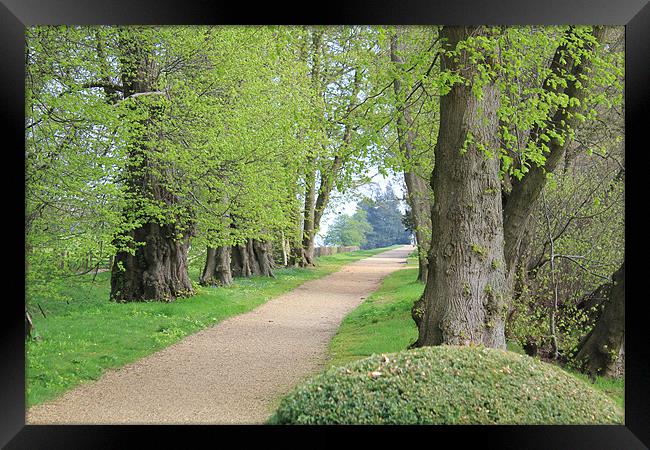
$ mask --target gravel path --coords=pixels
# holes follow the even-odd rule
[[[325,367],[328,345],[346,314],[360,304],[366,296],[375,290],[386,275],[405,266],[405,258],[414,248],[410,246],[404,246],[347,265],[337,272],[320,279],[307,282],[290,292],[271,300],[252,311],[226,320],[190,336],[169,347],[118,370],[109,371],[97,381],[83,385],[68,392],[56,400],[33,407],[27,413],[26,424],[254,424],[266,422],[279,398],[299,383]]]

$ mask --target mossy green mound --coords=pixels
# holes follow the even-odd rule
[[[622,412],[612,400],[582,381],[549,364],[515,353],[481,347],[438,346],[411,350],[385,355],[377,355],[340,367],[333,368],[307,382],[285,397],[270,422],[276,424],[602,424],[623,423]]]

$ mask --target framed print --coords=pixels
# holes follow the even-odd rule
[[[643,291],[644,176],[650,45],[650,7],[646,1],[438,1],[321,3],[307,9],[271,4],[255,6],[198,1],[170,2],[1,0],[0,15],[5,171],[7,267],[3,340],[1,443],[8,448],[115,448],[131,444],[135,434],[157,446],[171,439],[219,439],[224,435],[278,434],[285,442],[297,430],[345,438],[358,432],[374,444],[388,434],[416,436],[428,442],[477,440],[490,448],[648,448],[650,441],[649,351]]]

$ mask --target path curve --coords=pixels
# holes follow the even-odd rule
[[[378,288],[383,278],[391,272],[405,267],[405,258],[415,247],[404,246],[344,266],[341,270],[322,278],[306,282],[297,288],[266,303],[247,313],[230,318],[185,338],[173,345],[120,369],[108,371],[98,381],[81,385],[53,401],[32,407],[27,411],[26,424],[250,424],[265,423],[278,399],[303,380],[324,368],[326,362],[328,345],[343,318],[369,294]]]

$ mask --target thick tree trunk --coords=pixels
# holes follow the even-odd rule
[[[240,245],[233,247],[232,251],[231,266],[232,275],[240,277],[248,277],[260,275],[265,276],[274,277],[273,270],[274,265],[272,255],[271,242],[264,242],[253,239],[248,239],[245,245]]]
[[[200,279],[200,284],[207,286],[227,286],[232,284],[231,261],[231,246],[222,246],[215,248],[207,247],[206,261],[203,273]]]
[[[135,254],[123,251],[116,254],[111,276],[111,300],[118,302],[140,301],[155,300],[169,302],[179,297],[187,296],[193,293],[192,285],[188,275],[187,260],[187,253],[189,242],[189,235],[181,240],[174,239],[174,228],[168,225],[159,225],[155,223],[147,223],[130,233],[136,245]]]
[[[613,274],[608,296],[601,314],[593,329],[581,342],[576,358],[583,371],[593,376],[598,375],[613,376],[619,371],[617,366],[623,350],[625,331],[625,263]]]
[[[498,89],[490,82],[483,89],[483,97],[479,100],[472,92],[471,86],[456,83],[449,93],[440,99],[441,126],[435,151],[435,167],[433,173],[433,190],[437,195],[432,210],[432,235],[436,237],[431,246],[428,281],[423,296],[424,308],[416,346],[447,344],[482,344],[490,347],[505,348],[504,326],[506,307],[504,296],[505,278],[501,200],[497,151],[499,143],[497,110],[499,103]],[[465,78],[473,79],[478,72],[463,50],[458,59],[442,54],[442,70],[461,72]],[[444,27],[441,34],[450,50],[470,35],[482,34],[484,29],[475,27]],[[491,150],[494,154],[488,158],[480,148]]]
[[[178,218],[163,222],[147,213],[147,202],[157,205],[173,206],[179,199],[162,185],[158,177],[165,176],[168,170],[163,167],[156,167],[155,153],[162,151],[158,146],[162,140],[155,126],[163,107],[146,95],[145,100],[129,99],[130,107],[138,111],[140,118],[127,125],[131,127],[132,133],[129,151],[129,163],[126,170],[126,184],[133,200],[125,211],[128,222],[139,221],[142,225],[117,237],[117,244],[123,246],[123,238],[128,237],[127,244],[132,251],[118,251],[115,257],[111,277],[111,300],[118,302],[143,301],[149,300],[172,301],[177,297],[190,295],[193,291],[187,269],[187,253],[192,226]],[[123,50],[121,61],[124,92],[125,98],[139,93],[156,91],[151,58],[152,46],[136,36],[138,31],[126,31],[120,43]]]
[[[248,249],[248,240],[246,244],[242,245],[233,246],[232,250],[231,263],[231,271],[233,276],[238,277],[251,277],[253,274],[250,261],[250,255]]]
[[[397,131],[400,150],[406,160],[407,168],[404,172],[404,177],[407,188],[407,200],[409,205],[418,248],[419,264],[418,280],[426,283],[428,275],[428,256],[431,238],[431,214],[432,196],[427,182],[422,176],[423,171],[414,154],[414,148],[415,134],[409,108],[405,105],[400,107],[397,116]],[[399,42],[397,33],[391,38],[391,61],[399,67],[404,61],[398,53]],[[393,84],[396,97],[401,98],[403,90],[400,78],[396,77]],[[427,174],[429,179],[431,174]]]
[[[259,275],[272,277],[275,278],[273,271],[274,263],[273,259],[272,246],[271,242],[264,242],[257,240],[252,240],[253,251]]]

